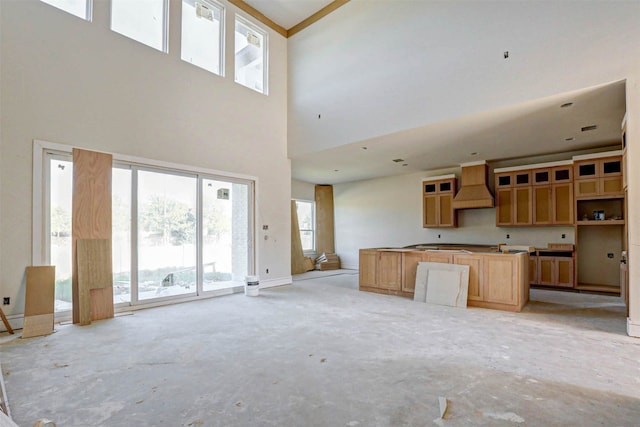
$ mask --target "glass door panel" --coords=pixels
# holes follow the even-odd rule
[[[196,268],[197,264],[196,251],[196,211],[197,180],[195,177],[149,171],[139,169],[138,174],[138,300],[143,300],[196,293]]]
[[[49,264],[55,266],[55,312],[70,311],[72,307],[72,200],[73,174],[73,164],[70,156],[61,156],[48,154],[49,196],[49,222]]]
[[[202,251],[203,291],[210,291],[232,287],[243,281],[249,270],[249,239],[250,235],[249,220],[250,209],[249,188],[247,184],[227,182],[210,179],[202,179]]]
[[[131,225],[132,199],[131,195],[132,191],[132,174],[131,169],[117,168],[112,168],[112,252],[114,304],[131,302]]]

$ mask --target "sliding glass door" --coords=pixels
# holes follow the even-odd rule
[[[138,194],[137,198],[138,206],[137,224],[138,238],[137,253],[138,269],[138,301],[156,298],[196,293],[197,263],[196,244],[197,180],[196,176],[187,176],[157,171],[138,170]]]
[[[254,187],[252,181],[194,172],[172,170],[115,160],[112,172],[112,252],[114,305],[135,305],[153,300],[200,296],[242,286],[245,276],[253,273],[253,213]],[[44,161],[44,247],[44,261],[56,266],[56,311],[68,311],[72,308],[71,271],[73,162],[70,153],[45,152]]]

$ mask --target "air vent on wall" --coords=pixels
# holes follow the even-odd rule
[[[589,125],[591,126],[586,126],[581,128],[582,133],[583,132],[590,131],[597,129],[597,125]]]

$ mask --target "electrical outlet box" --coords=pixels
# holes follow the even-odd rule
[[[3,305],[10,305],[10,297],[4,297],[3,300]]]
[[[267,229],[268,231],[269,227],[268,225],[264,225],[263,224],[262,229],[266,231]]]

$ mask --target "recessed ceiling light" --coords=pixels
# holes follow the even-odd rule
[[[570,107],[574,104],[572,102],[568,102],[563,104],[559,107],[564,108]]]
[[[478,155],[478,152],[471,152],[470,154],[471,156],[475,156]]]
[[[588,126],[582,127],[581,130],[583,132],[595,130],[597,129],[597,125],[590,125]]]
[[[365,146],[364,146],[360,148],[363,150],[367,150],[369,148]]]
[[[573,137],[569,137],[564,139],[566,140],[564,141],[572,141],[576,139]]]
[[[398,158],[399,159],[394,159],[391,161],[398,163],[404,162],[404,159]]]
[[[339,170],[338,169],[334,169],[334,172],[339,172]]]
[[[406,163],[401,166],[405,167],[409,165],[408,164]]]

